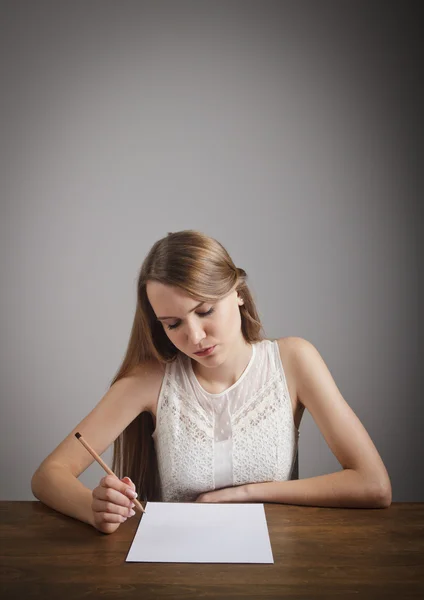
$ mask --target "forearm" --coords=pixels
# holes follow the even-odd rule
[[[351,469],[345,469],[339,472],[303,479],[278,482],[255,483],[244,486],[246,502],[268,502],[323,507],[377,508],[384,508],[389,506],[391,502],[391,491],[372,483],[368,483],[360,473]]]
[[[93,513],[91,508],[92,496],[91,490],[86,487],[71,473],[63,467],[59,465],[51,465],[47,467],[41,467],[34,475],[31,482],[32,491],[35,497],[50,507],[57,511],[94,526]]]

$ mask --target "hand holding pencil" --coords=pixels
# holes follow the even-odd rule
[[[136,497],[135,487],[129,478],[119,479],[109,467],[86,441],[78,431],[75,436],[78,440],[108,474],[92,492],[93,498],[92,508],[95,518],[95,527],[106,533],[110,533],[116,530],[120,523],[124,522],[127,518],[135,514],[133,506],[143,513],[146,511]],[[123,482],[126,479],[128,483]]]

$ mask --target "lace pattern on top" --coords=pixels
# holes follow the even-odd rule
[[[298,433],[294,424],[292,408],[277,341],[264,340],[252,346],[252,356],[243,374],[235,384],[220,394],[212,394],[203,389],[192,370],[189,358],[181,353],[174,362],[167,365],[158,402],[156,430],[153,435],[157,454],[163,501],[193,501],[201,493],[219,488],[258,482],[286,480],[290,477],[297,449]]]

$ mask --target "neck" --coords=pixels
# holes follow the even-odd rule
[[[205,367],[196,361],[192,360],[193,371],[199,382],[205,390],[211,393],[220,393],[233,385],[241,376],[247,367],[251,358],[253,350],[251,344],[247,342],[243,338],[229,350],[228,355],[221,364],[215,367]]]

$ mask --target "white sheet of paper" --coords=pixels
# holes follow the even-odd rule
[[[263,504],[221,504],[149,502],[146,506],[146,512],[142,517],[126,559],[127,562],[207,563],[274,563]]]

